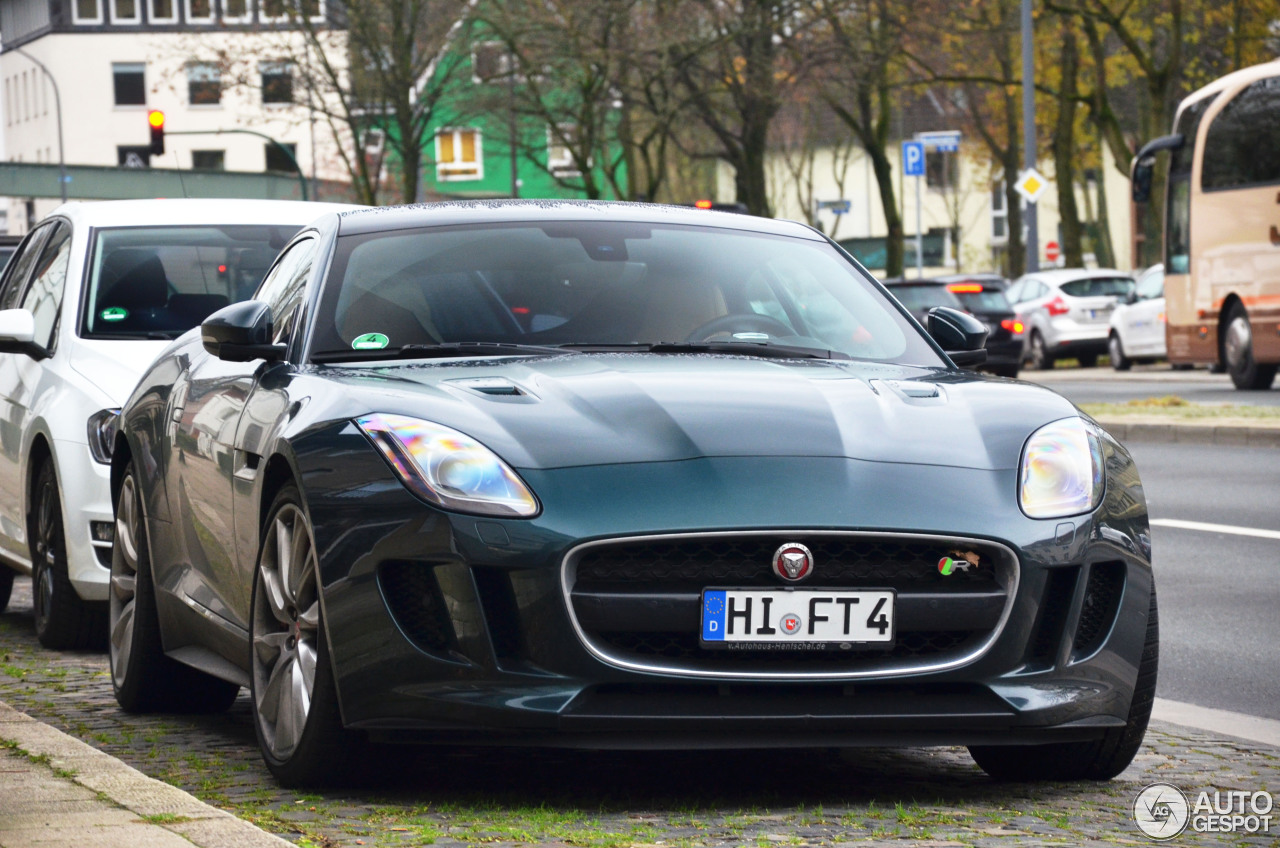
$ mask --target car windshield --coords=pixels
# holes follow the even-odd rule
[[[1061,285],[1061,291],[1068,296],[1077,297],[1108,296],[1124,296],[1134,289],[1135,281],[1128,277],[1100,277],[1082,279],[1070,281]]]
[[[960,309],[964,308],[956,296],[941,285],[901,285],[889,287],[892,294],[909,310],[916,312],[922,312],[935,307],[944,306]]]
[[[960,299],[965,309],[971,312],[1008,312],[1013,310],[1003,291],[992,289],[985,289],[979,292],[957,292],[956,296]]]
[[[277,253],[300,227],[293,225],[197,226],[98,229],[93,246],[85,310],[80,333],[88,338],[173,338],[200,323],[209,314],[230,303],[251,297]]]
[[[700,342],[785,347],[803,351],[830,351],[841,356],[934,366],[942,364],[934,351],[858,269],[825,241],[704,227],[614,222],[556,222],[435,228],[344,236],[339,240],[314,325],[312,357],[334,361],[341,352],[367,351],[372,358],[412,346],[483,342],[547,346],[618,346]]]

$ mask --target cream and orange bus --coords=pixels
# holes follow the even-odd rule
[[[1177,108],[1172,134],[1147,143],[1135,157],[1132,170],[1134,200],[1141,203],[1149,198],[1156,152],[1170,151],[1165,207],[1164,253],[1168,359],[1173,363],[1221,364],[1239,389],[1269,389],[1280,363],[1280,64],[1278,60],[1231,73],[1188,96]]]

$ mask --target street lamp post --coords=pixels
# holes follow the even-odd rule
[[[1037,151],[1035,115],[1034,54],[1032,15],[1032,0],[1021,0],[1022,79],[1023,91],[1023,113],[1024,169],[1035,168]],[[1035,201],[1029,201],[1026,206],[1026,272],[1034,272],[1039,270],[1037,205]]]
[[[67,190],[68,179],[66,169],[64,152],[62,118],[59,89],[55,78],[45,65],[40,61],[20,47],[13,47],[12,49],[32,62],[39,68],[48,79],[52,86],[55,98],[55,107],[57,126],[60,172],[59,177],[61,202],[65,203],[68,199]]]

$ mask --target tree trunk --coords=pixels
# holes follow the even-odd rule
[[[1078,54],[1074,22],[1067,16],[1061,18],[1063,39],[1061,57],[1062,80],[1058,99],[1058,112],[1053,141],[1053,146],[1062,242],[1061,249],[1065,267],[1083,267],[1082,229],[1074,190],[1075,186],[1077,146],[1075,128],[1078,88],[1077,84]]]

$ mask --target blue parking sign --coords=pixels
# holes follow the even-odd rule
[[[925,176],[925,148],[923,142],[915,141],[903,141],[902,148],[903,172],[905,176]]]

